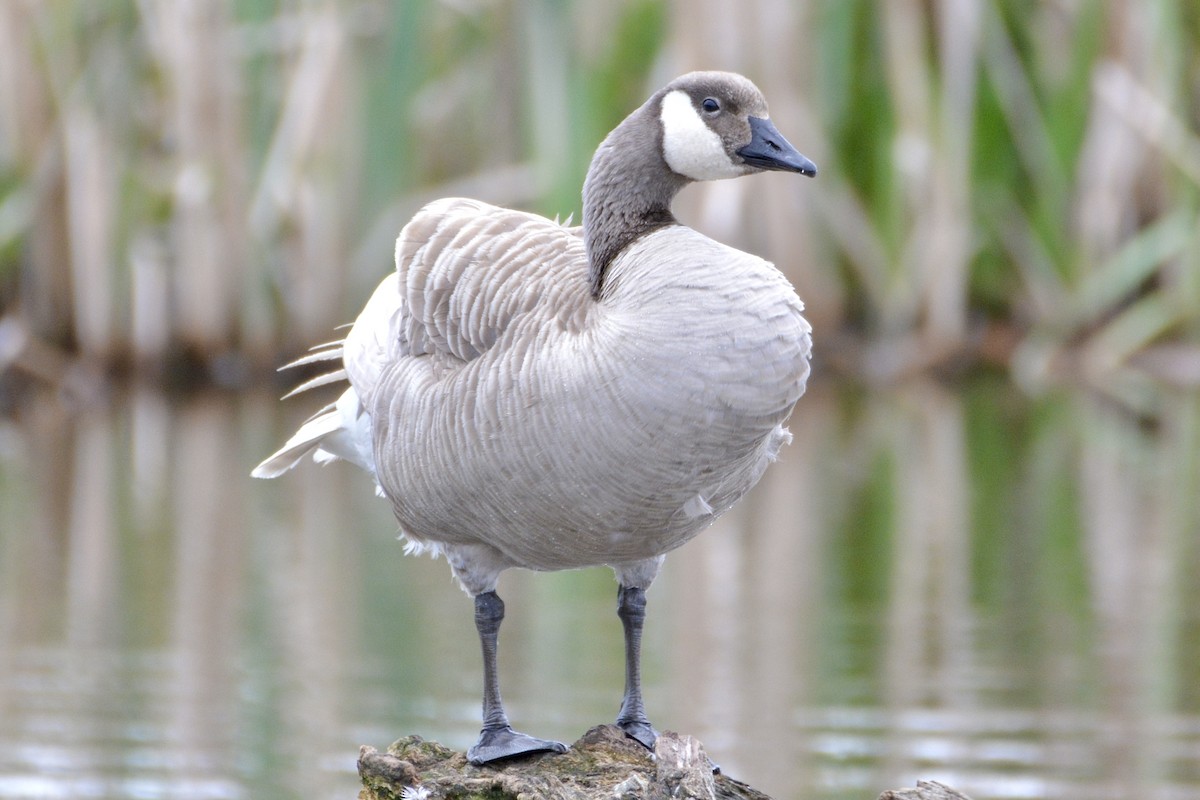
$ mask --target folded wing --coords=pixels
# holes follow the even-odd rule
[[[283,447],[252,471],[255,477],[274,478],[290,469],[310,453],[321,463],[336,459],[349,460],[374,475],[370,420],[365,411],[386,365],[405,358],[431,358],[438,370],[452,370],[480,356],[495,344],[514,321],[539,309],[548,320],[569,318],[586,300],[587,259],[580,228],[571,228],[537,215],[505,209],[470,199],[448,198],[428,204],[418,212],[399,234],[395,250],[396,270],[380,283],[344,339],[321,346],[288,366],[339,360],[338,368],[304,382],[287,396],[348,378],[351,385],[336,402],[309,419]]]

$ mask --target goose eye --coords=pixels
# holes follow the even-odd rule
[[[709,98],[703,99],[702,104],[703,110],[708,113],[714,113],[720,110],[720,103],[714,98]]]

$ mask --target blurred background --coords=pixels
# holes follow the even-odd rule
[[[253,483],[247,473],[315,408],[317,400],[279,402],[278,363],[336,335],[388,270],[396,232],[424,201],[455,194],[579,220],[579,190],[592,150],[609,129],[675,74],[703,67],[743,71],[765,91],[777,126],[822,170],[815,182],[778,174],[687,188],[675,205],[681,219],[713,237],[773,260],[798,287],[816,331],[815,379],[791,422],[797,441],[741,506],[673,556],[652,592],[647,637],[647,700],[656,725],[697,734],[726,771],[779,798],[862,797],[920,778],[945,780],[977,797],[1200,798],[1200,24],[1200,7],[1188,0],[624,0],[602,3],[537,0],[127,0],[0,1],[0,797],[351,798],[357,749],[414,732],[464,748],[478,731],[478,653],[469,605],[442,563],[402,558],[389,509],[349,467],[303,467],[279,482]],[[508,574],[501,670],[514,722],[531,733],[570,740],[615,714],[621,687],[620,633],[610,573]]]

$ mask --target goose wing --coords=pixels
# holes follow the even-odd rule
[[[422,208],[402,230],[396,244],[396,271],[383,278],[343,340],[326,343],[288,366],[341,360],[340,367],[301,384],[286,396],[348,378],[351,385],[336,402],[310,419],[282,448],[257,467],[252,474],[257,477],[277,477],[312,452],[322,462],[341,457],[375,475],[375,465],[371,456],[371,424],[365,413],[385,369],[403,358],[428,357],[439,371],[471,361],[494,346],[515,321],[538,312],[545,318],[531,322],[578,324],[587,296],[587,259],[581,231],[534,214],[505,209],[470,199],[450,198],[433,202]]]
[[[395,357],[430,355],[447,366],[472,360],[495,345],[513,321],[538,309],[549,319],[567,319],[581,307],[587,296],[587,257],[580,231],[534,214],[496,207],[476,200],[453,198],[436,201],[424,207],[403,229],[397,241],[395,253],[401,312],[397,320]]]

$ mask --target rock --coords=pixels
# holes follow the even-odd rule
[[[566,754],[536,754],[480,767],[469,765],[464,754],[414,735],[397,741],[384,754],[369,746],[361,748],[358,767],[363,786],[358,800],[421,800],[443,798],[458,800],[697,800],[771,800],[766,795],[725,775],[717,774],[699,742],[692,737],[664,731],[659,737],[653,756],[614,725],[600,725],[586,732]]]
[[[469,764],[464,754],[414,735],[397,741],[384,754],[367,745],[360,749],[358,768],[363,785],[358,800],[604,800],[771,800],[767,795],[716,771],[696,738],[667,731],[660,734],[653,756],[614,725],[601,725],[586,732],[566,754],[536,754],[480,767]],[[879,795],[879,800],[970,800],[964,793],[936,781],[918,781],[916,788],[887,790]]]
[[[947,785],[934,781],[918,781],[916,788],[886,790],[880,794],[878,800],[971,800],[965,794]]]

